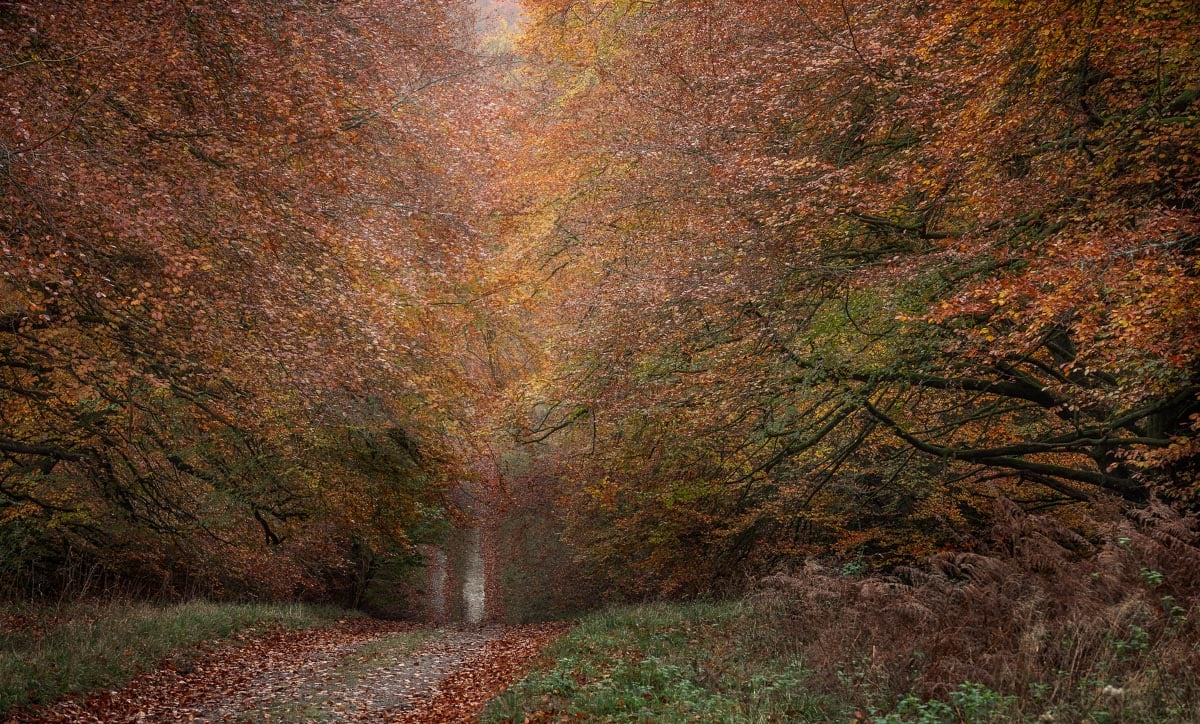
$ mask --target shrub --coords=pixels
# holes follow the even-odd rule
[[[814,672],[814,686],[838,691],[876,711],[892,711],[884,721],[981,721],[1016,709],[1029,716],[1104,717],[1117,710],[1125,720],[1161,721],[1176,718],[1200,701],[1200,612],[1196,611],[1200,579],[1200,534],[1195,516],[1183,516],[1158,503],[1123,516],[1111,510],[1087,540],[1049,517],[1024,514],[1015,504],[1001,500],[988,542],[977,551],[936,554],[925,566],[899,569],[891,575],[854,578],[812,562],[796,572],[766,579],[752,599],[774,621],[760,641],[766,655],[796,655]]]

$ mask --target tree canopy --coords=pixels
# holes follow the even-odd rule
[[[885,566],[972,543],[1000,497],[1083,526],[1088,506],[1161,500],[1185,509],[1200,505],[1200,215],[1200,10],[1187,0],[1057,1],[526,0],[520,4],[458,0],[147,3],[122,14],[82,1],[0,6],[0,198],[0,417],[0,567],[48,575],[76,554],[121,574],[183,588],[289,595],[341,585],[366,555],[411,552],[457,516],[449,490],[463,481],[486,481],[492,506],[527,506],[562,523],[564,540],[593,575],[635,594],[699,590],[815,554]]]
[[[453,395],[459,370],[440,330],[453,323],[433,302],[450,294],[476,247],[469,216],[468,158],[452,151],[465,124],[451,124],[472,69],[470,6],[455,2],[314,3],[145,3],[121,13],[94,2],[60,2],[0,7],[4,115],[0,152],[4,273],[0,281],[0,540],[5,568],[56,566],[72,551],[97,558],[108,569],[165,580],[177,588],[286,595],[327,585],[352,561],[351,548],[405,550],[445,522],[443,490],[459,462],[452,431],[463,410]]]
[[[517,420],[531,440],[573,429],[553,451],[572,485],[565,504],[574,538],[591,560],[649,587],[707,585],[711,578],[831,549],[883,564],[968,542],[997,495],[1040,509],[1114,496],[1136,503],[1155,496],[1193,506],[1196,501],[1198,262],[1197,258],[1197,8],[1187,2],[1084,3],[630,2],[533,2],[523,49],[534,59],[528,72],[544,95],[527,143],[529,237],[521,263],[557,273],[533,290],[561,330],[546,334],[547,368],[528,390],[537,414]]]

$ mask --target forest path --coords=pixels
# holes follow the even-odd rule
[[[64,701],[51,707],[19,713],[9,723],[55,722],[462,722],[475,721],[484,704],[514,681],[551,640],[566,630],[565,625],[555,624],[483,628],[471,630],[441,629],[367,619],[351,619],[327,628],[302,631],[279,631],[242,639],[203,653],[193,662],[166,665],[142,675],[122,689]]]

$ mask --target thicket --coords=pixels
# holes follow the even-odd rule
[[[937,554],[921,567],[899,569],[891,576],[864,576],[818,566],[766,579],[756,603],[773,612],[782,632],[768,647],[796,651],[815,673],[812,685],[841,691],[868,706],[911,713],[919,709],[912,701],[873,698],[880,694],[950,700],[959,686],[968,681],[1000,694],[995,720],[1016,712],[1029,719],[1048,713],[1057,721],[1109,720],[1160,721],[1187,719],[1200,701],[1199,597],[1200,529],[1194,516],[1184,517],[1160,504],[1126,517],[1117,513],[1097,526],[1090,541],[1049,517],[1023,514],[1012,502],[1001,501],[985,547],[978,551]]]

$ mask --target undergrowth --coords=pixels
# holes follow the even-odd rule
[[[195,656],[199,644],[229,637],[243,631],[272,627],[305,628],[326,624],[347,613],[336,608],[298,604],[237,604],[198,601],[168,606],[132,602],[72,603],[52,607],[0,606],[0,714],[18,706],[51,702],[67,694],[120,686],[139,673],[170,659],[179,666]]]
[[[571,716],[610,721],[818,722],[831,721],[938,724],[961,722],[1200,722],[1200,525],[1158,505],[1095,522],[1086,539],[1047,517],[1027,515],[1001,500],[989,542],[974,552],[939,553],[918,567],[871,575],[810,562],[801,569],[767,579],[740,602],[643,605],[593,613],[549,651],[546,665],[490,704],[485,721],[549,721]]]
[[[751,605],[740,602],[719,603],[657,604],[611,609],[585,616],[577,627],[550,647],[547,655],[554,664],[527,677],[491,703],[484,715],[484,722],[556,721],[565,716],[600,720],[660,722],[724,721],[828,721],[850,711],[832,700],[814,694],[804,685],[808,675],[795,661],[765,657],[748,644],[756,639],[757,622]]]

